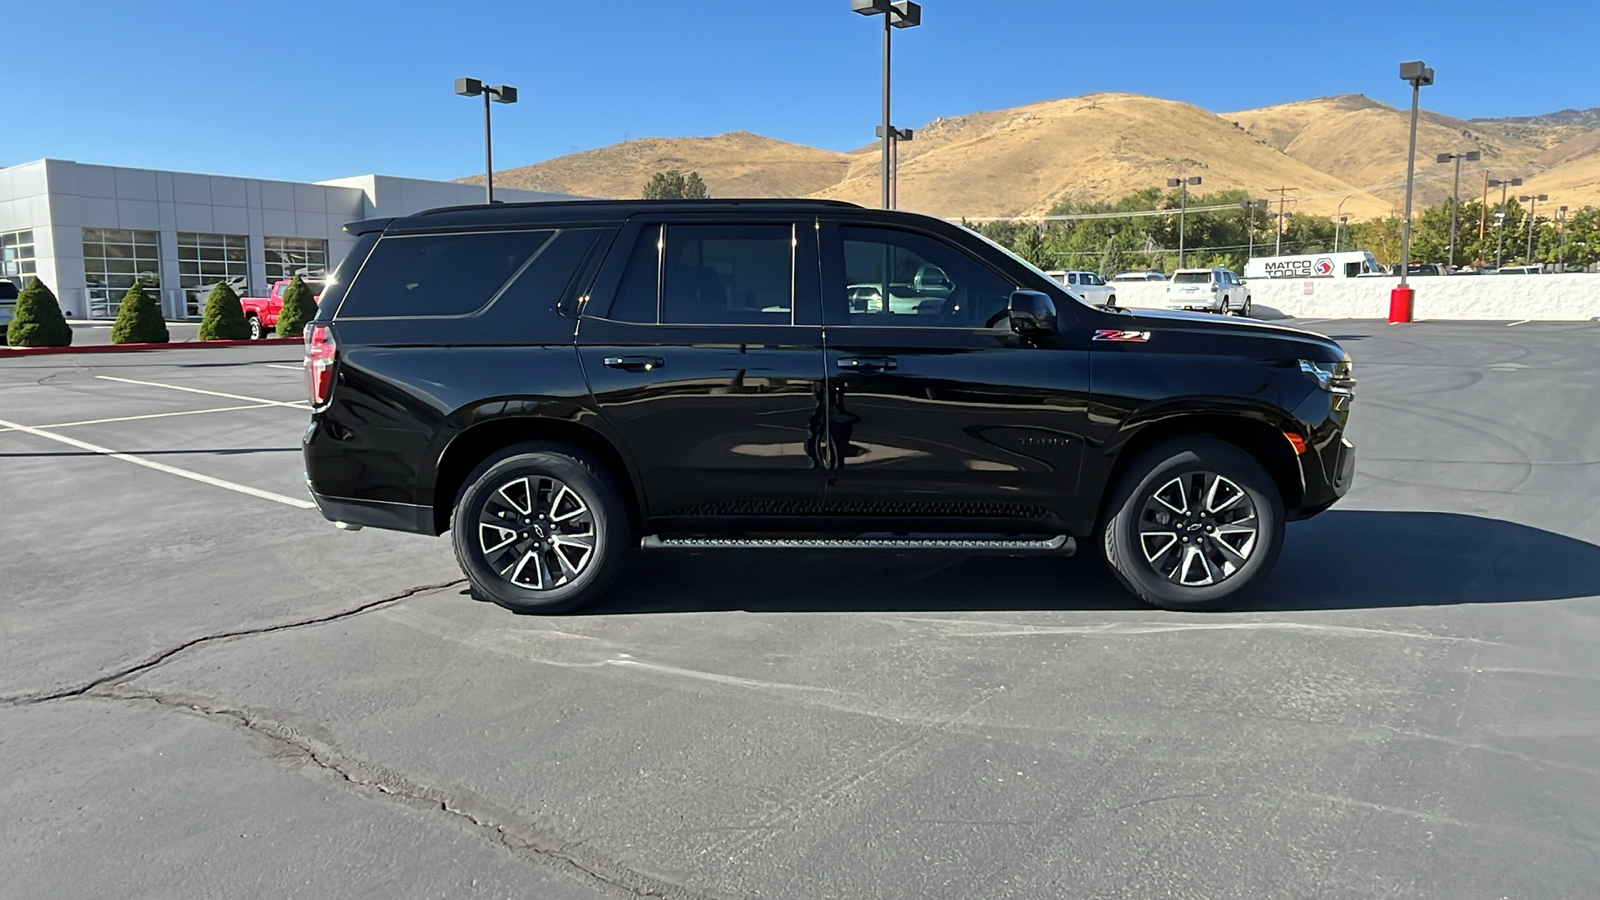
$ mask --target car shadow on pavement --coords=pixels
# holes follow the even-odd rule
[[[935,551],[920,553],[768,551],[655,552],[649,554],[603,598],[581,615],[730,611],[761,612],[1119,610],[1148,610],[1121,587],[1087,545],[1074,557],[954,557]],[[1336,510],[1291,526],[1277,566],[1255,597],[1237,607],[1243,611],[1296,611],[1532,601],[1600,596],[1600,546],[1528,526],[1472,515],[1426,512]]]

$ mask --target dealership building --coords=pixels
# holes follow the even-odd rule
[[[485,190],[479,185],[368,175],[311,183],[300,183],[85,164],[48,158],[0,169],[0,276],[22,286],[35,276],[52,289],[68,318],[114,318],[122,295],[137,280],[158,297],[168,319],[199,318],[206,294],[220,281],[255,296],[265,292],[274,281],[298,274],[319,275],[341,258],[354,242],[341,228],[350,221],[409,214],[432,207],[483,203]],[[510,202],[576,199],[572,195],[496,189],[496,200]]]

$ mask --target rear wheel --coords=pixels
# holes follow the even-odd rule
[[[1225,316],[1230,314],[1230,300],[1225,294],[1222,299],[1221,306],[1219,313]]]
[[[1132,593],[1154,606],[1176,610],[1214,609],[1238,600],[1240,592],[1258,583],[1272,567],[1282,546],[1285,519],[1283,502],[1275,482],[1257,460],[1239,448],[1216,439],[1199,435],[1165,441],[1142,454],[1129,468],[1112,493],[1102,536],[1103,553],[1110,569]]]
[[[247,322],[249,327],[249,338],[252,340],[261,340],[264,336],[264,330],[258,316],[254,314],[250,314],[247,318]]]
[[[457,559],[477,596],[518,612],[553,613],[569,611],[593,601],[607,590],[629,558],[633,535],[621,494],[604,470],[576,449],[555,443],[533,442],[509,448],[485,461],[470,477],[458,498],[452,519],[452,540]]]

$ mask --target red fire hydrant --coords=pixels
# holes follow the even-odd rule
[[[1388,320],[1389,324],[1412,322],[1414,291],[1409,285],[1401,285],[1392,289]]]

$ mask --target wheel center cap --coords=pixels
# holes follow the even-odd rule
[[[542,526],[534,523],[531,528],[534,535],[542,538],[545,536],[545,532]]]
[[[1191,523],[1187,526],[1187,530],[1191,532],[1198,531],[1203,527],[1200,523]]]

